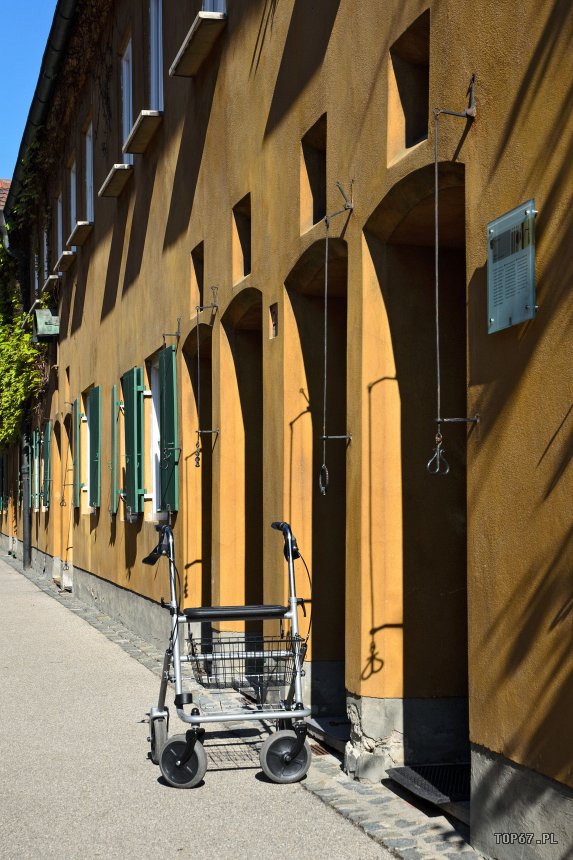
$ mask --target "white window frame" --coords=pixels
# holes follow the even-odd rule
[[[40,293],[40,285],[39,281],[40,275],[40,258],[38,249],[37,238],[35,238],[34,243],[33,263],[34,267],[34,298],[38,298]]]
[[[85,133],[85,170],[86,220],[92,224],[94,220],[94,205],[93,182],[93,126],[91,121]]]
[[[162,0],[150,0],[150,107],[152,110],[163,111],[164,107],[163,80],[163,43],[162,20]]]
[[[83,449],[86,453],[84,457],[84,462],[80,464],[80,476],[81,490],[86,493],[86,504],[89,505],[90,493],[90,469],[92,453],[91,449],[90,432],[90,399],[88,390],[84,396],[85,412],[81,419],[81,428],[82,424],[85,426],[83,442],[85,439],[85,445]],[[81,481],[82,466],[84,470],[85,481]]]
[[[49,261],[48,238],[48,230],[45,225],[43,228],[43,266],[44,282],[48,279],[49,275]]]
[[[57,199],[57,259],[59,260],[63,252],[63,208],[62,193],[60,192]]]
[[[121,57],[121,83],[122,105],[122,145],[125,143],[131,131],[133,124],[132,81],[132,42],[130,38]],[[133,153],[123,153],[123,162],[129,165],[133,164]]]
[[[150,459],[150,472],[152,480],[152,508],[154,516],[160,511],[161,500],[160,497],[161,475],[160,471],[161,467],[160,428],[160,381],[158,361],[156,360],[151,363],[149,377],[151,396],[151,418],[150,447],[149,451]]]
[[[32,488],[33,500],[33,512],[39,512],[41,505],[40,494],[41,480],[40,471],[41,459],[42,437],[40,429],[38,429],[37,444],[34,449],[33,454],[33,484]]]

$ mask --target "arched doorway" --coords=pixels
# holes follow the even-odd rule
[[[184,475],[183,485],[185,518],[185,559],[184,594],[190,605],[210,606],[212,602],[212,509],[213,487],[213,449],[217,442],[217,435],[213,426],[212,391],[212,325],[200,323],[191,332],[183,346],[183,365],[186,371],[182,378],[182,407],[184,455],[183,459]]]
[[[434,281],[434,170],[432,164],[406,177],[391,190],[366,222],[364,234],[364,269],[377,284],[381,294],[398,394],[394,412],[380,400],[370,422],[370,458],[377,446],[392,447],[399,457],[387,458],[387,472],[371,475],[371,518],[373,531],[383,522],[384,484],[389,482],[399,488],[401,547],[397,547],[396,560],[372,566],[373,593],[401,595],[401,619],[393,618],[398,624],[386,624],[382,609],[372,615],[373,648],[379,650],[385,627],[402,627],[402,654],[386,648],[384,674],[400,674],[402,714],[397,718],[395,694],[388,706],[394,728],[402,728],[405,763],[448,762],[469,759],[467,700],[467,619],[466,424],[444,426],[444,445],[451,470],[447,476],[432,476],[425,468],[436,442],[436,363]],[[443,417],[466,417],[466,347],[465,181],[463,165],[440,164],[440,258],[441,394]],[[369,382],[369,393],[389,376],[383,372]],[[375,580],[384,575],[384,584]]]
[[[218,536],[220,569],[215,586],[214,602],[222,604],[261,604],[263,600],[263,400],[262,351],[262,297],[258,289],[246,288],[236,296],[223,315],[220,332],[219,373],[219,417],[220,423],[218,480],[219,484]]]
[[[310,247],[294,266],[285,281],[285,431],[287,435],[285,480],[287,484],[288,515],[303,552],[308,557],[312,578],[312,626],[309,654],[310,697],[314,712],[325,718],[346,719],[345,665],[346,523],[346,441],[337,439],[327,442],[328,489],[325,495],[321,493],[319,478],[323,457],[324,317],[325,243],[320,241]],[[327,435],[343,435],[347,433],[346,383],[347,327],[347,250],[345,241],[334,239],[329,242],[328,288]]]

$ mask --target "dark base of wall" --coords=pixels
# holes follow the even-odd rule
[[[153,601],[101,578],[76,566],[73,573],[73,594],[86,605],[98,608],[101,612],[118,621],[161,650],[167,648],[169,639],[171,618],[168,610],[162,607]]]
[[[345,757],[345,770],[356,778],[371,781],[378,781],[386,777],[386,769],[407,764],[454,763],[469,761],[470,754],[468,736],[467,699],[462,697],[428,699],[418,698],[401,699],[361,697],[348,693],[348,712],[351,722],[351,739],[347,745]]]
[[[471,842],[474,848],[497,860],[561,860],[573,856],[573,790],[559,783],[477,745],[471,745],[471,804],[470,808]]]

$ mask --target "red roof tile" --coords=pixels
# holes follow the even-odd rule
[[[4,208],[9,189],[11,184],[10,180],[4,180],[0,179],[0,210]]]

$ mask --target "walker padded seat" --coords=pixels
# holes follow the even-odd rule
[[[195,607],[186,609],[182,612],[188,621],[220,621],[243,620],[263,620],[284,618],[289,609],[287,606],[275,605],[247,605],[245,606],[229,606]]]

